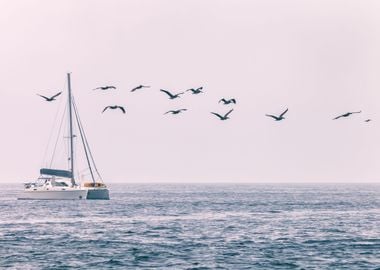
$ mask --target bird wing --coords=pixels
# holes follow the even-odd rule
[[[194,93],[195,89],[191,88],[192,89],[188,89],[184,92],[191,91]]]
[[[102,112],[103,113],[111,106],[108,106],[104,108]]]
[[[62,92],[60,92],[51,97],[51,99],[53,99],[58,96],[61,95]]]
[[[183,92],[179,92],[181,93],[177,93],[176,96],[179,96],[185,93]]]
[[[227,117],[233,110],[232,108],[230,111],[226,113],[224,117]]]
[[[94,89],[93,90],[103,89],[101,88],[103,87],[98,87]]]
[[[335,120],[336,120],[344,116],[342,115],[340,115],[332,119]]]
[[[278,117],[273,115],[266,114],[266,116],[273,118],[276,120],[278,120]]]
[[[37,95],[39,96],[45,99],[45,100],[49,100],[49,98],[45,96],[38,94]]]
[[[173,113],[173,110],[171,110],[166,112],[163,114]]]
[[[279,116],[282,117],[288,112],[288,108]]]
[[[112,89],[116,89],[116,87],[114,86],[107,86],[107,88]]]
[[[160,91],[166,93],[169,97],[173,97],[175,96],[168,91],[163,89],[160,89]]]
[[[226,101],[223,97],[222,99],[220,99],[218,103],[222,102],[226,103]]]
[[[119,106],[118,107],[125,115],[126,112],[124,108],[125,107]]]
[[[235,105],[236,103],[236,99],[230,99],[230,102],[234,103]]]
[[[222,117],[220,114],[213,112],[210,113],[213,114],[220,118],[221,119],[223,119],[223,115]]]
[[[360,111],[356,111],[358,112],[351,112],[351,114],[360,113],[362,112]]]
[[[180,111],[187,111],[187,109],[180,109]]]

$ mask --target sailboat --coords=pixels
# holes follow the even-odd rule
[[[23,200],[30,200],[34,199],[41,200],[73,200],[90,199],[109,200],[110,198],[108,188],[104,183],[96,167],[79,115],[72,93],[71,86],[71,80],[70,73],[67,74],[68,90],[68,129],[69,149],[68,159],[69,163],[69,169],[65,170],[61,169],[47,168],[40,168],[40,175],[36,181],[28,182],[24,183],[24,190],[19,194],[18,199]],[[74,133],[74,118],[75,118],[80,137],[82,143],[86,161],[91,177],[91,181],[83,181],[79,182],[75,176],[74,170],[75,160],[74,138],[78,137]],[[97,174],[97,178],[95,178],[95,174]]]

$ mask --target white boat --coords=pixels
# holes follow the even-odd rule
[[[32,199],[43,200],[78,200],[87,198],[88,190],[81,188],[77,186],[71,186],[64,181],[58,181],[54,176],[49,178],[40,177],[37,181],[29,183],[25,183],[25,188],[23,192],[19,195],[18,200],[28,200]]]
[[[18,195],[18,199],[23,200],[31,200],[35,199],[40,200],[73,200],[90,199],[109,200],[110,198],[108,188],[104,183],[97,169],[81,122],[79,116],[72,94],[70,76],[70,74],[67,74],[68,86],[68,121],[69,133],[67,138],[69,139],[69,152],[68,156],[69,166],[67,170],[48,168],[44,168],[40,169],[40,175],[36,181],[28,182],[24,184],[24,190]],[[74,170],[75,161],[74,163],[74,146],[73,140],[77,137],[73,132],[73,120],[74,116],[76,121],[77,127],[83,147],[87,168],[90,171],[91,181],[77,181],[78,177],[75,177]],[[97,178],[94,177],[96,173]]]

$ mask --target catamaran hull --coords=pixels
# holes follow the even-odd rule
[[[109,200],[110,198],[109,194],[109,190],[106,188],[94,188],[92,189],[88,189],[87,198],[89,200]]]
[[[30,190],[32,191],[27,190],[23,191],[18,197],[18,200],[79,200],[86,199],[87,197],[87,190],[77,189],[79,190],[54,190],[56,191],[50,190]]]

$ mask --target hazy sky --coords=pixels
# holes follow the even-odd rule
[[[1,182],[21,182],[37,178],[58,106],[66,96],[53,103],[44,102],[36,93],[51,95],[66,88],[66,73],[71,71],[73,89],[97,164],[106,182],[208,182],[212,181],[235,182],[347,182],[379,181],[380,174],[380,2],[375,0],[181,0],[68,0],[62,1],[40,0],[0,0],[0,30],[1,38],[0,61],[1,87],[0,110],[2,130],[0,144]],[[238,103],[229,121],[220,121],[209,112],[226,112],[231,108],[217,103],[222,97],[235,97]],[[179,91],[202,85],[206,93],[195,96],[188,94],[177,100],[169,100],[159,89]],[[123,104],[127,110],[126,116],[113,111],[101,114],[104,105]],[[285,120],[277,123],[266,117],[266,113],[280,114],[285,108],[290,108]],[[358,109],[363,112],[346,119],[330,120],[337,115]],[[115,85],[118,89],[107,93],[92,91],[96,86]],[[187,112],[178,116],[163,115],[168,109],[188,108]],[[152,88],[133,93],[129,90],[138,84],[149,84]],[[363,121],[368,118],[374,119],[369,124]]]

